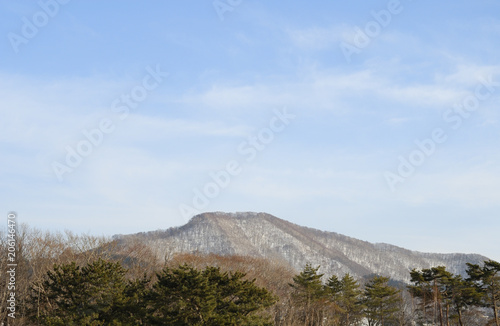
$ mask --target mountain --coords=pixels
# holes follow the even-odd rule
[[[359,278],[372,274],[384,275],[398,281],[409,282],[409,271],[413,268],[419,269],[442,265],[455,274],[465,274],[466,262],[479,264],[488,258],[475,254],[441,254],[416,252],[388,244],[374,244],[332,232],[327,232],[297,225],[265,213],[229,213],[215,212],[201,214],[194,217],[185,225],[168,229],[129,235],[115,235],[115,240],[124,245],[129,242],[139,241],[149,247],[161,258],[178,253],[213,253],[223,255],[238,255],[262,257],[273,260],[284,261],[297,271],[302,270],[306,263],[321,265],[320,272],[330,275],[334,274],[341,275],[348,273]]]

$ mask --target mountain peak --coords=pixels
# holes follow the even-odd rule
[[[308,263],[321,266],[320,272],[329,275],[334,274],[341,275],[348,273],[359,278],[371,274],[385,275],[399,281],[408,281],[410,269],[419,269],[442,265],[455,274],[465,274],[466,262],[479,264],[488,258],[472,254],[435,254],[412,251],[388,244],[374,244],[331,232],[322,231],[297,225],[269,214],[261,212],[237,212],[233,213],[217,212],[207,212],[195,216],[184,226],[136,235],[163,258],[165,249],[177,253],[213,253],[223,255],[234,255],[251,256],[287,262],[291,267],[298,271]]]
[[[194,216],[191,220],[205,219],[208,218],[208,219],[213,218],[227,218],[244,219],[262,217],[275,217],[269,214],[260,212],[225,212],[217,211],[215,212],[205,212]]]

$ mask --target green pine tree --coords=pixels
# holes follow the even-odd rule
[[[468,263],[467,273],[470,277],[467,279],[475,283],[478,291],[484,295],[483,305],[492,309],[494,314],[494,322],[496,326],[500,326],[499,306],[500,304],[500,263],[492,260],[485,261],[483,266]]]
[[[413,298],[417,300],[417,312],[419,313],[418,318],[419,323],[424,324],[428,324],[433,320],[429,312],[432,310],[433,296],[433,292],[432,287],[429,281],[425,279],[422,272],[418,270],[414,269],[410,272],[411,282],[414,284],[407,287],[410,294]]]
[[[124,276],[126,272],[119,263],[112,263],[100,259],[81,268],[74,263],[58,265],[54,266],[53,270],[48,272],[45,280],[41,286],[32,288],[32,293],[30,297],[30,314],[33,319],[43,325],[57,326],[86,325],[92,326],[105,325],[122,325],[121,321],[116,318],[119,314],[118,310],[126,301],[124,291],[127,285]]]
[[[219,268],[208,267],[204,270],[200,271],[189,265],[183,265],[176,268],[166,268],[158,275],[158,281],[153,286],[151,296],[151,302],[154,312],[150,319],[152,325],[176,325],[233,326],[239,325],[244,326],[254,325],[259,326],[270,325],[269,316],[262,311],[276,302],[276,298],[264,288],[257,287],[253,281],[244,280],[245,274],[238,272],[233,273],[221,272]]]
[[[123,293],[126,299],[126,301],[117,306],[116,312],[119,317],[118,319],[122,321],[123,326],[147,325],[148,316],[150,312],[149,297],[151,279],[145,275],[143,277],[129,281]]]
[[[324,274],[318,274],[319,266],[315,268],[310,265],[311,264],[306,264],[303,271],[297,275],[293,277],[293,283],[289,284],[293,289],[293,296],[296,300],[305,304],[311,304],[315,300],[321,298],[324,294],[323,287],[321,279]]]
[[[365,286],[363,302],[365,315],[368,321],[369,326],[375,326],[398,325],[398,321],[397,314],[400,308],[399,303],[400,299],[399,295],[400,291],[396,288],[388,285],[389,279],[388,277],[374,276]]]
[[[428,269],[423,269],[422,271],[424,279],[431,285],[432,289],[433,298],[434,306],[434,322],[439,321],[440,325],[444,326],[446,320],[445,311],[447,311],[446,306],[447,289],[447,285],[452,277],[451,273],[447,271],[445,266],[439,266]]]
[[[271,325],[267,314],[259,314],[262,310],[271,306],[276,302],[277,298],[264,288],[258,287],[254,284],[255,280],[244,280],[245,274],[240,272],[221,272],[220,268],[212,267],[208,267],[203,271],[203,275],[208,279],[209,283],[214,285],[215,290],[215,296],[217,304],[213,316],[210,320],[210,325],[237,325],[248,326],[253,325],[257,326],[264,325]]]
[[[460,275],[455,275],[447,280],[446,288],[446,298],[447,308],[451,305],[454,314],[452,315],[447,311],[447,315],[449,319],[458,319],[459,325],[464,326],[463,317],[463,311],[470,308],[479,303],[482,297],[481,293],[477,291],[472,282],[468,280],[464,280]]]
[[[317,274],[320,266],[314,267],[307,263],[303,270],[303,271],[293,277],[293,283],[288,284],[292,287],[291,297],[297,319],[305,326],[314,325],[318,325],[325,317],[326,305],[327,299],[321,279],[324,274]]]
[[[340,320],[340,326],[358,325],[360,323],[363,316],[363,308],[361,301],[362,291],[358,282],[351,276],[347,273],[340,281],[332,276],[327,282],[328,289],[333,292],[337,292],[338,293],[332,297],[334,301],[339,308]]]
[[[423,314],[422,317],[422,322],[427,323],[431,322],[435,324],[438,323],[442,326],[446,323],[449,318],[450,312],[450,299],[449,301],[450,291],[449,286],[454,276],[452,273],[448,272],[444,266],[439,266],[428,269],[422,269],[422,271],[413,270],[410,272],[411,280],[415,285],[409,286],[410,294],[414,297],[420,299],[420,309]]]
[[[151,296],[151,301],[155,312],[151,318],[152,325],[205,325],[210,318],[216,307],[216,303],[214,284],[209,284],[208,280],[199,270],[187,265],[182,265],[175,269],[167,268],[157,275],[158,280],[153,286],[153,290]]]
[[[465,280],[459,275],[454,275],[446,270],[445,266],[439,266],[420,271],[412,270],[410,274],[413,285],[408,287],[410,294],[419,301],[419,308],[423,314],[422,323],[432,323],[436,324],[438,320],[441,325],[449,325],[450,320],[458,321],[459,325],[463,325],[463,311],[472,308],[480,302],[481,295],[470,280]],[[432,311],[432,315],[428,313]]]

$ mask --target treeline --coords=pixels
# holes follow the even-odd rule
[[[53,271],[49,271],[45,280],[42,284],[32,287],[27,303],[27,317],[32,324],[61,326],[74,325],[206,325],[214,326],[225,325],[271,325],[270,316],[258,313],[271,306],[278,300],[268,290],[256,286],[253,281],[243,279],[245,274],[238,272],[223,272],[217,267],[210,267],[200,270],[186,264],[173,268],[166,267],[158,273],[154,283],[148,276],[126,281],[124,277],[126,272],[120,264],[99,259],[81,268],[74,263],[55,266]]]
[[[0,324],[11,325],[276,325],[284,326],[349,325],[434,325],[499,326],[500,264],[489,260],[480,265],[467,264],[467,274],[462,276],[451,273],[441,266],[409,272],[410,285],[397,285],[386,277],[374,275],[358,281],[348,274],[326,276],[318,273],[319,267],[307,264],[300,273],[293,272],[286,263],[250,257],[186,254],[175,255],[166,248],[155,251],[141,241],[122,242],[108,238],[68,233],[50,233],[23,226],[17,231],[15,319],[8,317],[8,299],[7,255],[1,255],[1,270],[5,276],[0,279],[1,295]],[[7,254],[6,234],[1,234],[0,250]]]
[[[292,312],[283,318],[286,322],[276,325],[346,325],[367,325],[371,326],[386,325],[396,326],[411,325],[438,325],[443,326],[458,325],[462,326],[489,325],[499,326],[500,280],[500,263],[489,260],[481,266],[467,263],[466,278],[451,273],[443,266],[410,271],[411,285],[399,288],[390,284],[390,278],[375,275],[361,284],[348,274],[339,279],[335,274],[322,283],[323,274],[318,274],[319,267],[306,266],[302,272],[294,277],[290,285],[292,289],[290,301]],[[285,320],[291,317],[293,321]]]
[[[263,325],[272,324],[273,310],[280,297],[285,297],[288,290],[287,280],[292,279],[293,273],[287,264],[249,257],[185,254],[176,254],[163,247],[160,252],[144,244],[142,240],[129,240],[123,242],[105,237],[75,234],[71,232],[46,232],[22,224],[17,230],[16,238],[15,309],[15,319],[8,317],[11,306],[7,301],[10,293],[8,272],[8,239],[4,230],[0,230],[0,260],[0,325],[132,325]],[[169,322],[170,312],[160,309],[161,293],[171,292],[163,282],[174,274],[180,277],[182,269],[189,276],[195,276],[201,284],[207,284],[204,292],[196,291],[195,282],[184,286],[187,290],[200,294],[200,303],[208,304],[202,309],[205,313],[196,312],[205,321],[199,324],[190,320],[183,322]],[[223,288],[222,283],[227,284],[226,290],[221,294],[214,290]],[[191,306],[189,300],[179,304],[179,308]],[[224,323],[220,321],[229,316],[232,322]],[[246,290],[246,301],[242,301]],[[183,277],[189,282],[191,277]],[[259,304],[258,295],[262,298]]]

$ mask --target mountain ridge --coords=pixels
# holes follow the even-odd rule
[[[308,263],[321,266],[319,271],[328,275],[333,274],[341,275],[348,273],[359,278],[372,274],[384,275],[398,281],[409,282],[409,271],[413,268],[419,269],[442,265],[446,266],[452,273],[465,275],[466,262],[479,264],[488,258],[477,254],[452,253],[448,254],[419,252],[385,243],[372,243],[337,233],[301,226],[266,213],[246,212],[229,213],[219,212],[207,212],[195,216],[182,226],[161,230],[125,235],[115,235],[114,239],[125,243],[129,240],[134,239],[143,242],[154,251],[158,257],[164,257],[166,250],[172,254],[189,253],[252,256],[285,262],[298,272]]]

